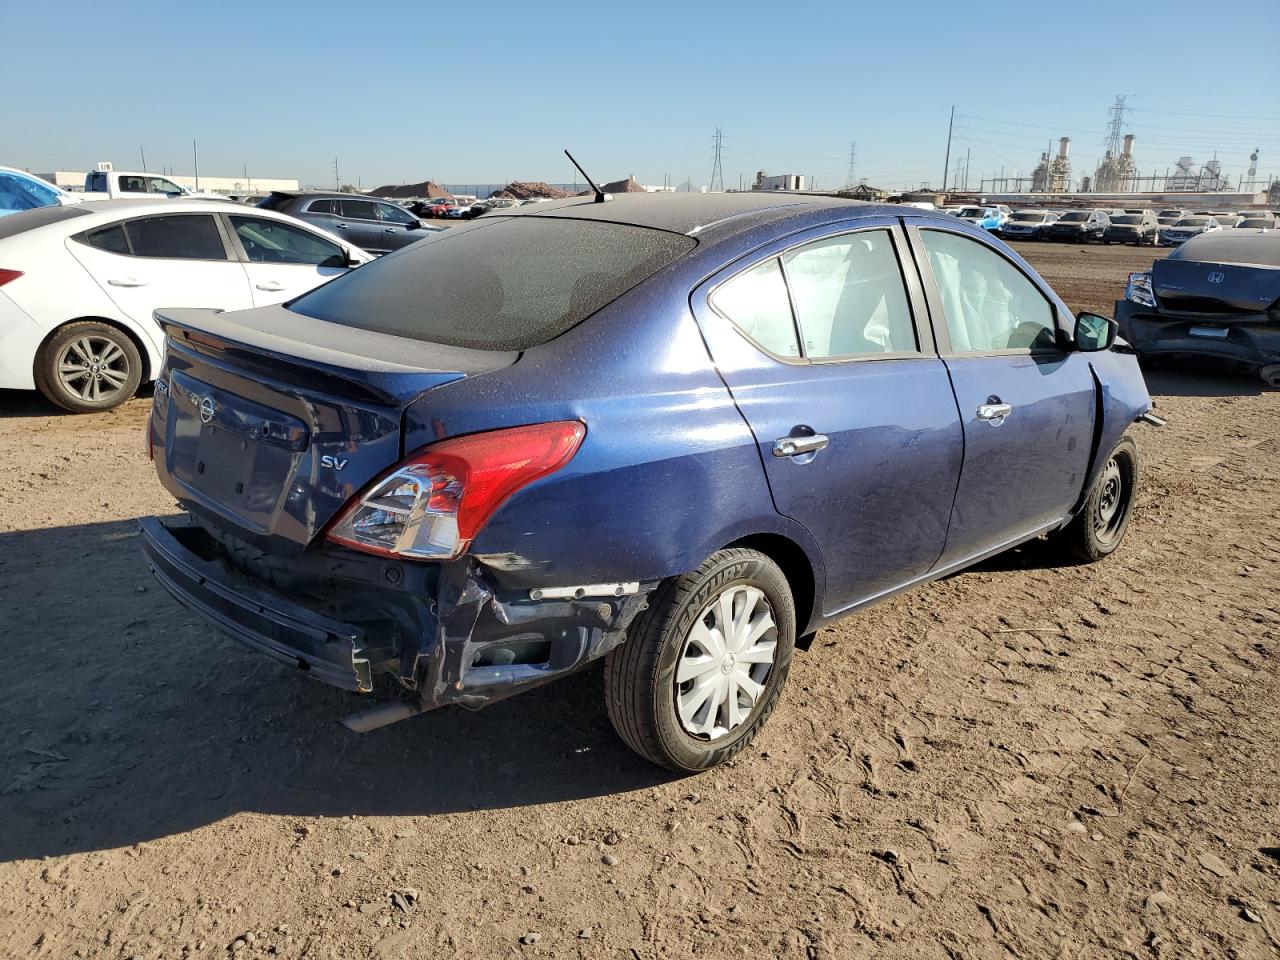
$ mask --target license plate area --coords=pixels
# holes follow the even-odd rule
[[[1188,331],[1189,335],[1198,337],[1218,339],[1226,339],[1229,335],[1231,329],[1224,327],[1191,326]]]
[[[288,493],[299,461],[309,442],[309,430],[301,420],[286,413],[207,384],[175,370],[169,378],[171,421],[167,453],[170,473],[178,481],[226,514],[230,513],[249,526],[263,532],[267,531],[283,497]]]

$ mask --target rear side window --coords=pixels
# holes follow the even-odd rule
[[[888,231],[875,230],[840,236],[808,244],[782,257],[804,344],[804,355],[812,359],[911,352],[918,350],[913,321],[898,260]]]
[[[331,199],[312,200],[307,207],[307,212],[313,213],[334,214],[334,205],[335,201]]]
[[[504,351],[521,351],[552,340],[693,248],[697,242],[681,234],[599,221],[536,217],[486,218],[411,245],[353,271],[289,303],[290,309],[318,319],[444,345]]]
[[[120,223],[86,233],[80,239],[88,246],[116,254],[129,255],[130,251],[123,227]]]
[[[202,214],[181,215],[177,214],[129,221],[124,225],[134,256],[153,258],[209,260],[226,260],[226,254],[220,233],[213,216]]]
[[[345,218],[375,221],[378,219],[375,204],[369,201],[344,199],[340,201],[341,213]]]
[[[798,357],[800,352],[785,280],[778,259],[772,258],[734,277],[717,288],[710,300],[711,304],[749,338],[774,355],[785,358]]]

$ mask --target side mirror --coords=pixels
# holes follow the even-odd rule
[[[360,266],[364,261],[355,254],[350,249],[345,252],[345,265],[352,268]]]
[[[405,230],[415,230],[419,229],[422,225],[421,221],[415,218],[413,221],[405,224]]]
[[[1074,335],[1074,342],[1077,350],[1084,352],[1096,352],[1109,349],[1115,342],[1119,326],[1115,320],[1087,312],[1077,314]]]

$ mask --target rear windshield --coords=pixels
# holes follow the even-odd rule
[[[1143,218],[1138,215],[1122,215],[1109,218],[1113,224],[1140,224]]]
[[[259,201],[256,205],[261,208],[271,210],[283,210],[290,202],[293,198],[291,195],[282,193],[273,193]]]
[[[1169,255],[1168,259],[1231,264],[1256,265],[1280,270],[1280,233],[1250,234],[1239,234],[1234,231],[1203,234],[1178,247]]]
[[[506,351],[524,350],[555,338],[693,248],[697,241],[679,234],[600,221],[520,216],[487,218],[416,243],[355,270],[291,302],[289,309],[322,320],[450,346]]]
[[[1063,215],[1060,219],[1065,222],[1082,222],[1087,220],[1090,214],[1083,212],[1070,212]]]
[[[0,239],[4,239],[24,232],[28,230],[80,216],[87,215],[93,211],[82,209],[76,205],[40,207],[0,217]]]
[[[1208,219],[1200,217],[1192,217],[1179,220],[1176,225],[1181,227],[1188,226],[1203,226],[1208,224]]]

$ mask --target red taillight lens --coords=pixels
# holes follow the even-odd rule
[[[443,441],[420,450],[374,483],[343,510],[326,534],[329,539],[367,552],[421,559],[450,559],[462,554],[493,513],[519,489],[562,468],[576,453],[587,431],[581,422],[566,421],[507,428]]]
[[[24,275],[23,271],[0,268],[0,288]]]

